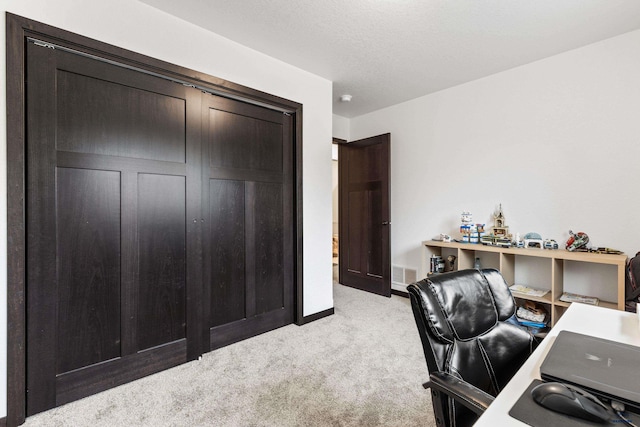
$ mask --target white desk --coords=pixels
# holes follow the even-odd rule
[[[474,426],[478,427],[483,426],[489,427],[504,426],[527,426],[527,425],[509,416],[508,413],[512,407],[534,379],[540,379],[539,371],[540,366],[559,331],[566,330],[638,346],[640,346],[640,328],[636,314],[600,307],[574,303],[567,310],[539,346],[501,392],[485,413],[480,417]]]

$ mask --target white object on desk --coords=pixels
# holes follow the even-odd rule
[[[534,379],[540,379],[540,366],[559,331],[566,330],[632,345],[640,346],[640,315],[627,312],[583,304],[572,304],[565,313],[551,330],[548,335],[500,393],[496,399],[474,425],[475,427],[516,426],[526,426],[528,425],[508,415],[509,411]],[[638,373],[638,379],[640,382],[640,373]]]

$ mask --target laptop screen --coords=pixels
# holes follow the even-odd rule
[[[540,374],[543,380],[564,382],[578,386],[600,397],[618,400],[628,405],[633,406],[636,411],[640,408],[640,347],[620,343],[612,341],[567,331],[560,331],[540,368]]]

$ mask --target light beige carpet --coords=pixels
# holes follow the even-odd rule
[[[420,386],[427,379],[428,373],[408,299],[396,296],[386,298],[334,284],[335,315],[301,326],[290,325],[204,355],[201,360],[186,364],[28,418],[25,427],[44,426],[269,426],[405,426],[435,427],[429,393]]]

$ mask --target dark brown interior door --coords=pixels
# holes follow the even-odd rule
[[[389,202],[390,134],[386,134],[339,145],[339,283],[385,296],[391,296],[390,257],[390,206]]]
[[[225,98],[209,95],[204,97],[203,114],[203,204],[206,222],[204,234],[204,288],[206,305],[204,316],[208,326],[205,340],[211,350],[290,323],[293,319],[294,241],[292,224],[294,219],[292,134],[293,128],[292,117],[283,113]]]
[[[201,296],[200,261],[196,244],[200,229],[200,149],[201,91],[63,51],[29,44],[27,51],[27,263],[27,414],[30,415],[184,362],[201,354],[201,335],[195,316]]]

